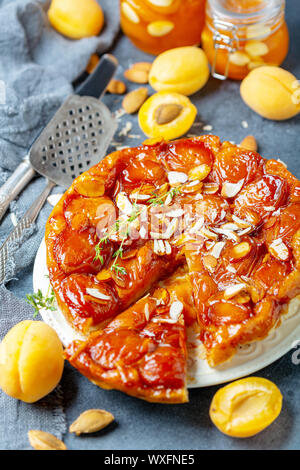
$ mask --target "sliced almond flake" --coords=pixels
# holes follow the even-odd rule
[[[205,242],[205,246],[207,250],[211,250],[216,244],[216,242],[211,240],[206,240]]]
[[[158,245],[159,249],[159,250],[162,254],[165,253],[165,246],[163,240],[157,240]]]
[[[123,108],[119,108],[121,109],[116,110],[113,114],[114,117],[118,120],[123,116],[126,114],[127,114],[125,110]]]
[[[167,241],[163,242],[165,243],[165,250],[167,255],[170,255],[172,253],[172,249],[170,243]]]
[[[251,225],[248,221],[244,220],[233,214],[232,217],[233,221],[241,228],[247,228],[251,227]]]
[[[234,241],[237,242],[239,241],[239,236],[234,232],[233,231],[219,228],[213,228],[213,229],[216,233],[221,234],[228,238],[229,239]]]
[[[140,139],[141,137],[141,135],[135,134],[128,134],[128,135],[127,137],[131,139]]]
[[[218,235],[210,230],[208,227],[203,227],[198,233],[206,238],[216,240],[218,239]]]
[[[245,229],[238,232],[238,235],[241,236],[245,235],[251,232],[252,230],[253,232],[253,227],[251,226],[247,228],[245,228]]]
[[[277,258],[283,261],[287,260],[289,257],[289,250],[287,246],[282,242],[277,244],[273,242],[269,247],[269,250],[272,255]]]
[[[119,151],[121,151],[128,148],[129,147],[125,145],[123,146],[116,146],[116,150]]]
[[[264,207],[265,211],[270,212],[276,211],[274,210],[277,209],[273,206],[266,206]]]
[[[283,238],[277,238],[279,239],[275,239],[272,243],[273,247],[274,246],[281,244],[283,242],[282,239]]]
[[[178,301],[176,301],[171,304],[171,305],[169,313],[170,317],[173,321],[177,322],[183,310],[183,306],[182,302]]]
[[[212,131],[213,130],[213,126],[208,124],[209,125],[205,125],[201,128],[205,131]]]
[[[273,212],[272,216],[279,216],[281,212],[281,209],[280,208],[278,209],[274,212]]]
[[[162,238],[167,239],[171,238],[171,237],[176,231],[178,227],[178,221],[175,217],[170,223],[168,226],[166,231],[162,234]]]
[[[148,200],[153,196],[145,194],[141,194],[137,191],[133,192],[132,192],[129,197],[131,200],[138,201],[146,201]]]
[[[144,308],[144,312],[147,323],[148,322],[150,317],[149,306],[149,305],[150,304],[146,303]]]
[[[239,229],[238,225],[237,225],[233,223],[228,222],[228,223],[223,224],[222,223],[221,228],[227,230],[235,231],[239,230]]]
[[[119,137],[126,137],[128,134],[132,129],[132,123],[129,121],[127,121],[125,125],[120,131],[118,134]]]
[[[177,323],[177,321],[170,318],[156,317],[155,316],[152,320],[152,322],[157,323],[164,323],[173,324]]]
[[[152,239],[157,240],[162,238],[162,234],[161,234],[157,232],[150,232],[150,235]]]
[[[189,233],[195,233],[199,231],[202,227],[204,225],[204,221],[205,221],[204,217],[200,217],[191,228],[189,231]]]
[[[217,259],[219,259],[220,256],[223,249],[226,244],[226,242],[217,242],[213,247],[210,252],[211,255],[213,256]]]
[[[153,243],[153,249],[154,253],[159,254],[159,249],[158,240],[155,239]]]
[[[180,216],[184,215],[184,210],[179,208],[180,209],[175,209],[170,211],[165,214],[168,217],[175,218],[182,217]]]
[[[147,231],[145,227],[143,226],[142,226],[139,232],[141,238],[144,239],[145,239],[147,235]]]
[[[232,266],[230,265],[229,264],[226,268],[227,271],[232,273],[236,273],[236,269]]]
[[[54,194],[50,195],[47,199],[47,202],[52,206],[54,207],[59,201],[63,195],[64,194]]]
[[[129,216],[131,215],[133,211],[133,207],[127,196],[125,192],[121,192],[117,195],[116,200],[116,204],[120,211],[125,214]]]
[[[188,188],[198,185],[200,182],[200,180],[198,179],[194,180],[193,180],[184,185],[184,188]]]
[[[97,298],[101,300],[107,300],[107,301],[111,299],[111,297],[105,294],[104,294],[97,289],[95,288],[86,288],[86,293],[92,296],[93,297]]]
[[[235,183],[225,182],[222,187],[221,194],[223,197],[228,198],[232,198],[236,196],[238,194],[242,187],[244,183],[244,178],[237,183]]]
[[[222,220],[226,217],[227,213],[225,210],[222,210],[220,215],[220,219]]]
[[[168,173],[168,179],[170,184],[184,183],[188,180],[188,176],[186,173],[180,172],[172,171]]]
[[[171,203],[173,199],[171,195],[172,194],[168,194],[168,195],[165,200],[164,205],[168,205],[171,204]]]
[[[110,144],[112,147],[116,147],[122,144],[121,143],[121,142],[112,141]]]
[[[286,167],[284,168],[287,168],[287,164],[285,162],[278,158],[277,161],[283,165]]]
[[[237,284],[227,287],[224,292],[224,298],[227,300],[232,298],[244,290],[248,289],[247,288],[247,285],[243,283],[239,283],[241,284]]]

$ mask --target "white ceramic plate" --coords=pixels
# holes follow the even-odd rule
[[[277,328],[271,331],[267,338],[261,341],[255,342],[241,348],[231,361],[215,368],[210,368],[207,363],[203,358],[203,351],[202,346],[199,340],[194,340],[193,336],[195,336],[191,330],[188,333],[190,345],[189,349],[188,370],[188,386],[191,388],[210,386],[227,382],[249,375],[269,365],[281,357],[289,351],[300,337],[300,300],[297,298],[290,303],[288,313],[283,316],[281,325]],[[55,329],[65,347],[75,339],[83,339],[83,336],[70,327],[60,310],[50,311],[43,309],[39,311],[44,321]],[[45,295],[49,287],[48,272],[46,264],[46,249],[44,241],[43,241],[38,251],[35,261],[33,275],[33,285],[35,293],[40,288]]]

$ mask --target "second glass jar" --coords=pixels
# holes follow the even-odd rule
[[[166,50],[177,47],[201,44],[201,33],[204,25],[205,5],[205,0],[121,0],[120,4],[121,12],[121,24],[123,31],[131,40],[136,46],[146,52],[156,55]]]
[[[240,81],[253,69],[262,65],[280,65],[288,53],[289,37],[284,15],[285,11],[285,0],[207,0],[206,13],[206,23],[202,35],[202,46],[212,67],[212,75],[221,79],[232,78]]]

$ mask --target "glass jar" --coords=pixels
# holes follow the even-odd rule
[[[202,46],[212,67],[212,75],[217,78],[222,79],[230,78],[238,80],[242,79],[253,69],[262,65],[280,65],[287,55],[289,43],[288,29],[285,20],[285,0],[207,0],[206,13],[206,23],[202,35]]]
[[[121,0],[120,4],[121,12],[121,24],[123,31],[131,40],[136,46],[146,52],[156,55],[166,50],[177,47],[200,44],[201,38],[201,33],[204,25],[205,9],[205,0]]]

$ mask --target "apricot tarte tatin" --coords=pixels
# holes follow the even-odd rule
[[[51,284],[62,312],[74,328],[87,336],[87,340],[73,342],[65,352],[70,362],[92,381],[105,388],[114,388],[150,401],[177,403],[187,401],[185,327],[197,322],[209,365],[215,366],[231,358],[240,345],[266,337],[271,329],[279,324],[283,306],[300,293],[300,183],[279,160],[264,160],[259,154],[219,140],[217,136],[208,135],[195,138],[125,149],[113,153],[76,179],[51,213],[46,228],[47,262]]]

